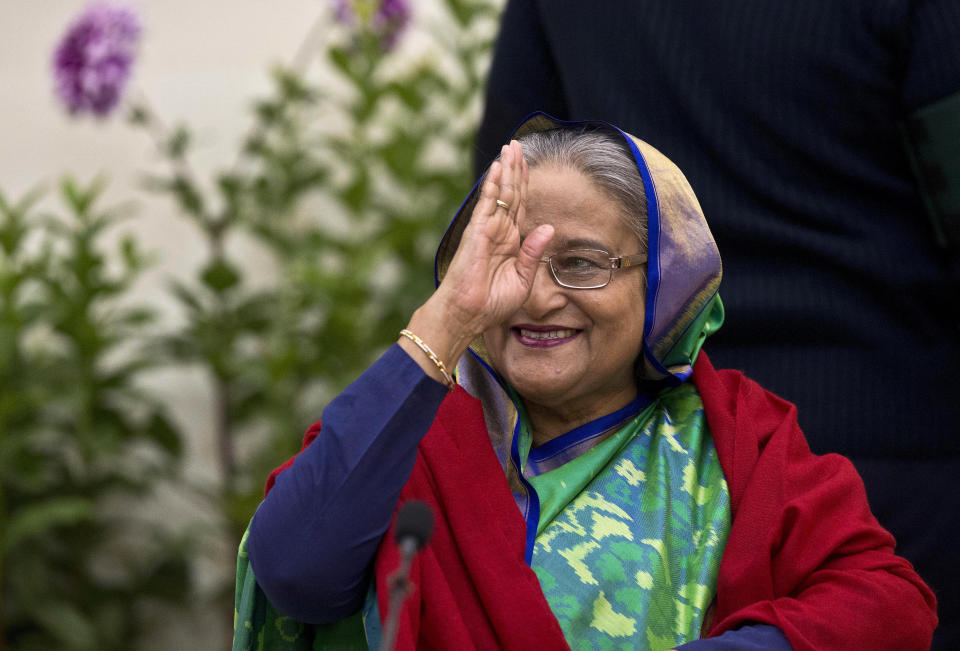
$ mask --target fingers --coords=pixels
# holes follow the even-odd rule
[[[526,198],[526,183],[528,176],[521,146],[516,140],[502,147],[500,158],[491,165],[480,191],[480,195],[474,215],[492,215],[497,212],[517,223]]]
[[[503,165],[499,160],[492,162],[481,187],[480,195],[476,206],[474,210],[474,216],[479,215],[488,215],[493,214],[497,206],[495,202],[499,197]]]
[[[528,286],[531,286],[539,264],[554,234],[553,225],[545,224],[537,227],[525,238],[518,253],[516,266],[517,272]]]
[[[520,167],[519,199],[517,202],[516,222],[519,224],[524,218],[529,184],[529,167],[523,155],[521,145],[517,143],[519,153]]]
[[[519,164],[523,157],[518,154],[519,143],[512,142],[504,146],[501,151],[502,173],[497,206],[498,210],[503,210],[508,217],[515,222],[519,201],[519,191],[520,169]]]

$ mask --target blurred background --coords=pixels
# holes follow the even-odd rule
[[[298,450],[300,437],[331,397],[389,345],[432,287],[432,256],[444,228],[469,188],[482,89],[503,0],[250,0],[246,2],[163,0],[100,4],[69,0],[0,2],[0,450],[0,649],[100,649],[227,648],[232,630],[234,550],[261,496],[266,473]]]

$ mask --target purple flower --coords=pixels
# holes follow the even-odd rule
[[[409,22],[411,14],[411,10],[407,0],[335,0],[335,16],[338,21],[352,28],[369,30],[379,37],[384,50],[392,49]]]
[[[96,3],[89,6],[71,25],[55,50],[53,64],[57,94],[72,115],[88,111],[100,116],[106,116],[116,107],[129,77],[141,29],[140,21],[132,9],[103,3]]]

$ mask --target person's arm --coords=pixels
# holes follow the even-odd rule
[[[250,561],[261,589],[277,610],[304,623],[332,622],[356,612],[365,597],[368,569],[395,507],[399,492],[413,468],[418,442],[427,431],[447,391],[443,385],[425,375],[415,360],[395,345],[324,409],[321,432],[279,475],[251,522],[248,543]]]
[[[529,174],[519,143],[513,142],[501,150],[501,159],[490,166],[469,223],[439,289],[413,315],[407,327],[428,345],[435,360],[406,336],[324,410],[322,431],[278,477],[251,522],[247,545],[251,566],[265,595],[278,611],[306,623],[326,623],[351,614],[359,608],[366,585],[369,565],[384,534],[401,490],[415,464],[417,444],[428,429],[443,398],[445,378],[436,361],[451,369],[472,339],[519,308],[529,294],[539,261],[554,232],[551,226],[540,225],[522,239],[518,227],[524,215]]]
[[[697,640],[680,646],[676,651],[794,651],[784,633],[776,627],[766,624],[752,624],[734,630],[728,631],[717,637]]]

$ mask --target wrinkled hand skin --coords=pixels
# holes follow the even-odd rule
[[[520,142],[514,141],[502,148],[500,159],[492,164],[481,187],[480,195],[456,253],[440,286],[427,302],[415,312],[407,328],[420,336],[436,353],[448,368],[452,367],[474,337],[509,317],[524,303],[531,290],[538,265],[554,233],[552,225],[541,225],[523,237],[520,230],[525,216],[529,177],[529,167],[524,159]],[[436,366],[406,338],[402,337],[397,341],[427,373],[436,379],[442,379]],[[498,204],[498,200],[508,204],[506,208]]]

